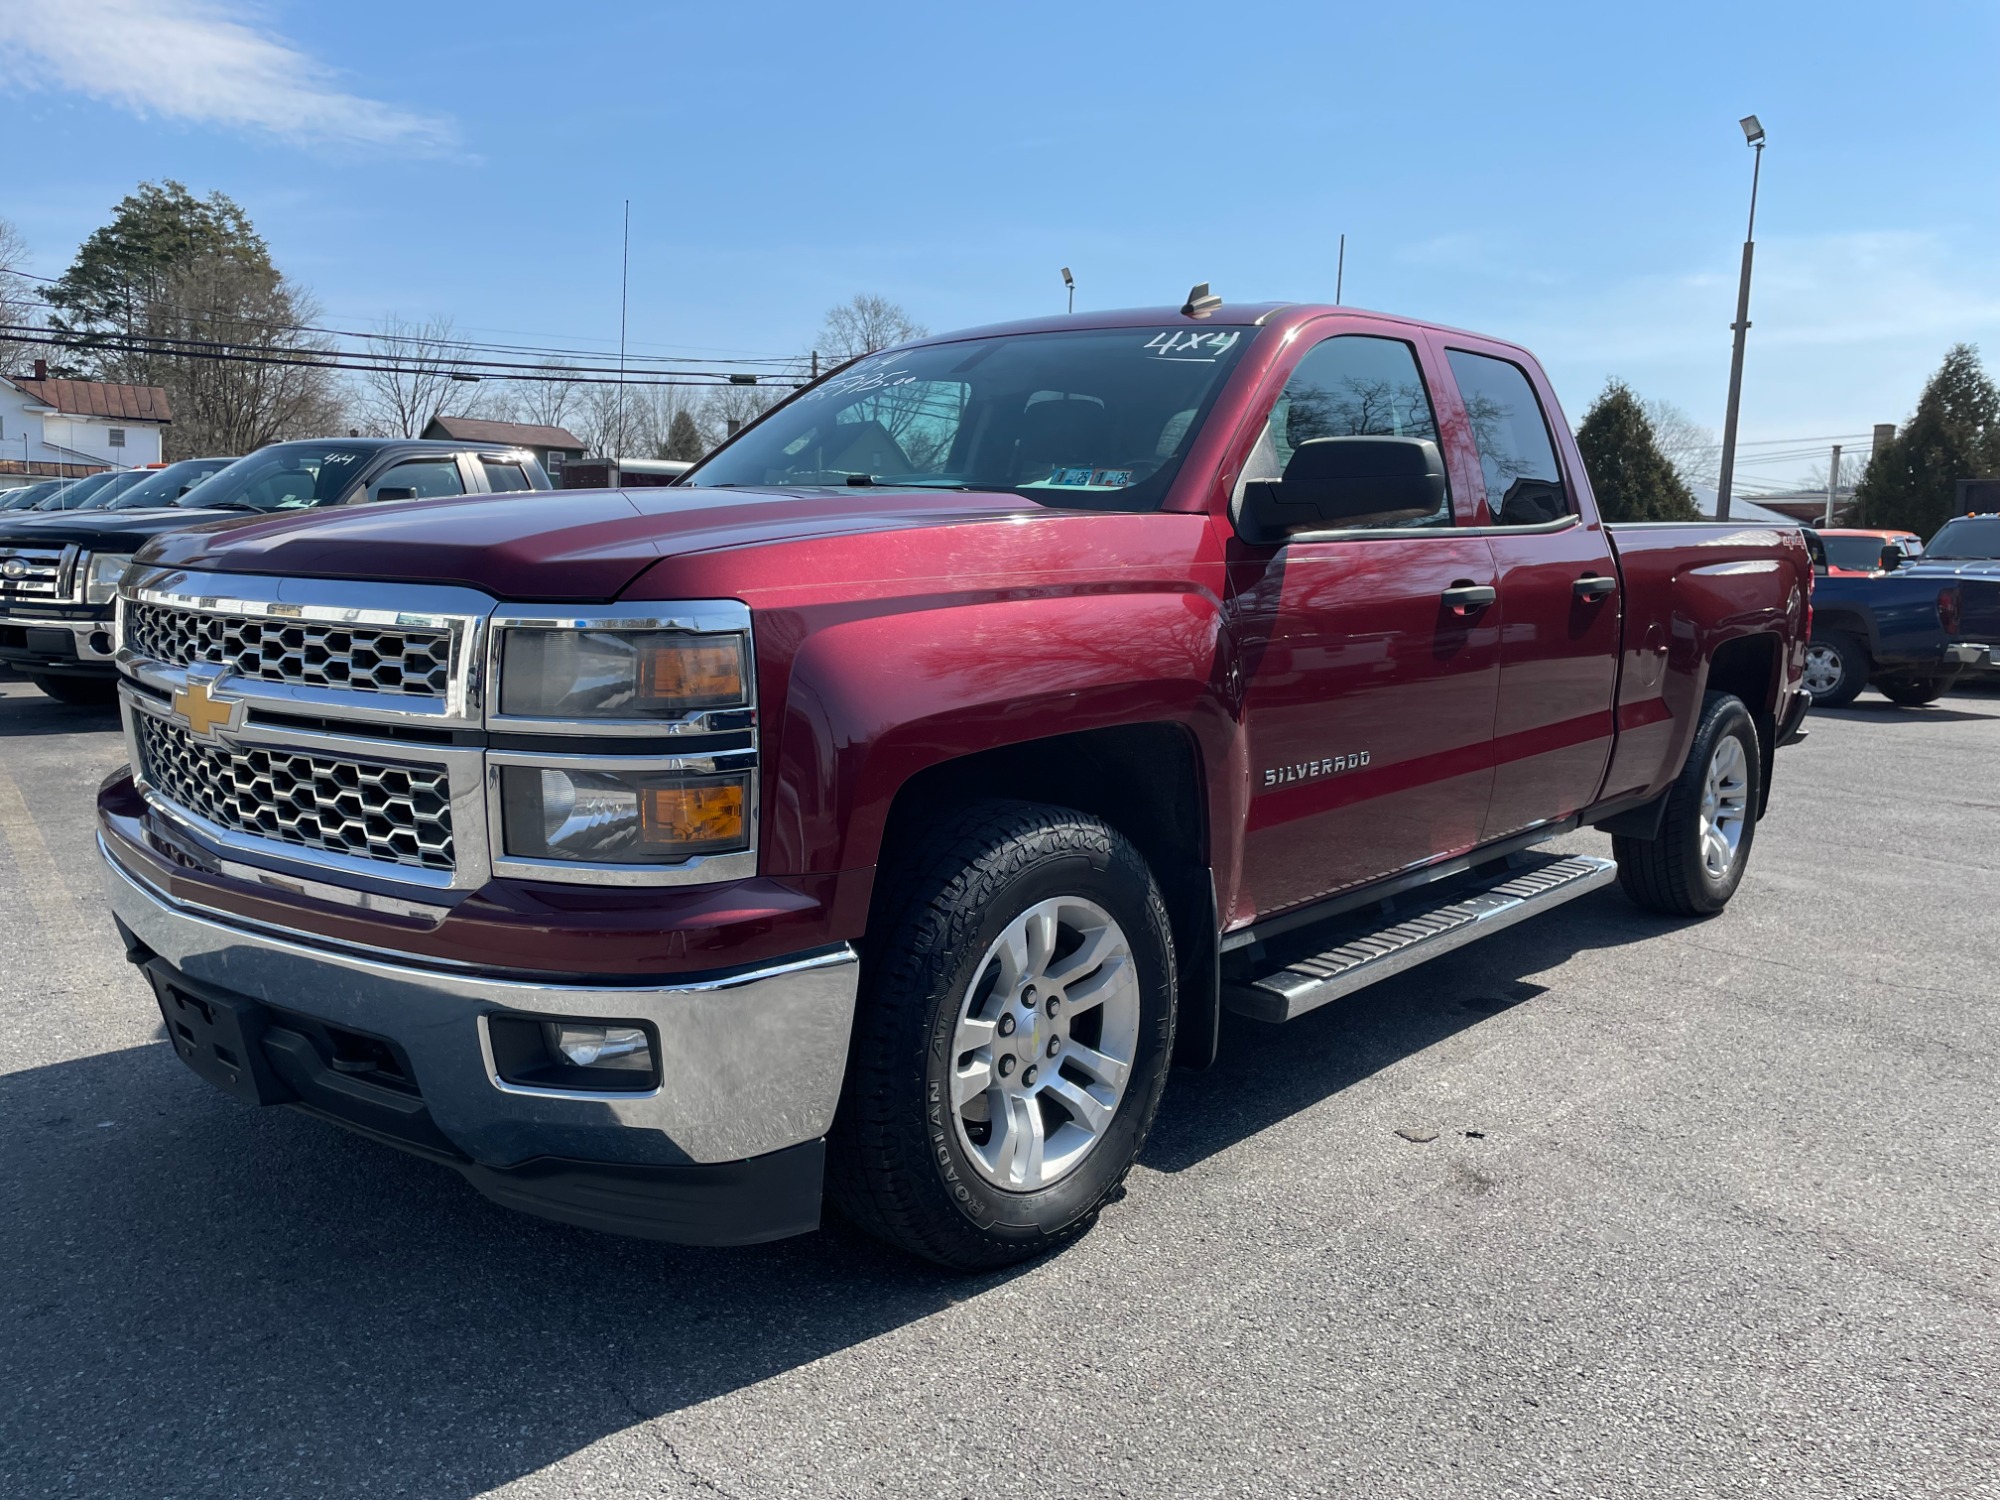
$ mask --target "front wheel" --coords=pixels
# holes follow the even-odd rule
[[[1100,820],[1069,810],[1018,802],[988,802],[949,820],[893,872],[878,909],[884,935],[869,951],[846,1088],[829,1145],[829,1191],[837,1208],[860,1227],[919,1256],[961,1269],[991,1268],[1031,1257],[1081,1234],[1127,1175],[1157,1110],[1172,1048],[1175,965],[1165,907],[1149,868],[1127,840]]]
[[[1827,631],[1814,635],[1807,647],[1802,684],[1816,707],[1839,707],[1851,702],[1866,686],[1869,673],[1869,658],[1860,641],[1844,632]]]
[[[1740,698],[1713,691],[1704,698],[1703,714],[1686,762],[1669,792],[1659,835],[1652,839],[1613,837],[1622,889],[1642,908],[1674,915],[1697,916],[1720,912],[1740,885],[1754,838],[1762,769],[1756,726]]]

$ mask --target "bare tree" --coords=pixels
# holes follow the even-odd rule
[[[849,302],[834,307],[826,314],[816,348],[823,357],[834,364],[927,335],[929,329],[913,320],[901,305],[875,294],[856,294]]]
[[[627,456],[673,457],[666,451],[672,441],[677,419],[684,415],[698,423],[701,392],[697,388],[683,385],[653,385],[627,388]]]
[[[700,405],[700,416],[704,439],[710,448],[720,444],[778,402],[789,391],[769,386],[732,383],[715,387],[705,392]]]
[[[40,303],[23,272],[28,256],[27,240],[10,221],[0,218],[0,374],[20,373],[28,369],[38,346],[9,335],[5,329],[41,328]]]
[[[360,413],[367,429],[378,435],[416,437],[439,415],[482,415],[490,400],[477,384],[477,374],[467,368],[449,316],[437,316],[413,323],[392,314],[381,321],[379,332],[365,340],[374,367],[360,373]]]
[[[1681,481],[1690,487],[1712,487],[1719,478],[1720,443],[1714,431],[1702,425],[1683,409],[1663,398],[1653,398],[1642,403],[1642,409],[1653,430],[1655,445],[1667,459]]]
[[[175,421],[167,430],[169,458],[249,453],[272,441],[332,434],[343,428],[342,388],[333,367],[322,361],[335,347],[327,336],[310,331],[320,312],[310,295],[271,269],[224,255],[202,255],[177,265],[163,277],[156,296],[144,309],[144,324],[155,337],[174,341],[152,364],[171,401]]]
[[[546,378],[510,381],[500,406],[506,420],[558,427],[568,427],[579,407],[585,389],[574,375],[574,366],[565,361],[551,359],[538,366],[537,374]]]

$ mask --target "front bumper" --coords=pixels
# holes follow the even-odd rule
[[[25,671],[112,677],[116,675],[113,621],[109,618],[42,617],[16,614],[0,616],[0,661]]]
[[[810,1229],[818,1222],[819,1162],[844,1075],[858,975],[857,955],[845,945],[739,971],[591,985],[423,966],[303,941],[297,935],[243,925],[175,900],[118,857],[117,842],[100,837],[108,896],[130,957],[144,968],[168,1008],[180,994],[204,1008],[239,1008],[276,1098],[457,1168],[485,1193],[514,1207],[597,1228],[695,1243],[747,1242]],[[504,1084],[492,1063],[487,1018],[497,1013],[640,1020],[653,1026],[660,1043],[661,1084],[645,1093],[589,1094]],[[346,1038],[394,1054],[403,1086],[387,1088],[339,1057]]]

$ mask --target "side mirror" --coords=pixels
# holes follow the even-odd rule
[[[382,502],[412,500],[418,498],[418,491],[415,487],[403,486],[381,486],[375,493],[375,501]]]
[[[1879,558],[1879,568],[1883,571],[1894,571],[1900,568],[1906,559],[1906,555],[1902,547],[1894,543],[1888,543],[1883,546]]]
[[[1300,532],[1404,525],[1435,516],[1448,501],[1447,481],[1440,452],[1433,440],[1416,438],[1363,436],[1310,439],[1296,447],[1280,481],[1253,481],[1246,484],[1236,524],[1240,535],[1256,544],[1274,544]]]

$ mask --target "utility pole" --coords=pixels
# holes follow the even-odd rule
[[[629,198],[624,201],[623,247],[621,261],[621,296],[619,362],[615,432],[616,451],[611,455],[614,459],[623,457],[625,446],[625,380],[627,309],[629,280],[629,229],[630,203]]]
[[[1336,305],[1344,305],[1344,264],[1345,236],[1344,232],[1339,235],[1336,287]]]
[[[1834,510],[1839,482],[1842,448],[1840,444],[1832,445],[1828,474],[1823,526],[1831,527],[1834,520]]]
[[[1743,118],[1740,124],[1747,142],[1754,150],[1753,180],[1746,240],[1743,246],[1736,318],[1732,325],[1733,337],[1731,368],[1717,490],[1717,520],[1729,518],[1746,334],[1750,325],[1748,314],[1754,244],[1754,220],[1765,133],[1755,114]]]

